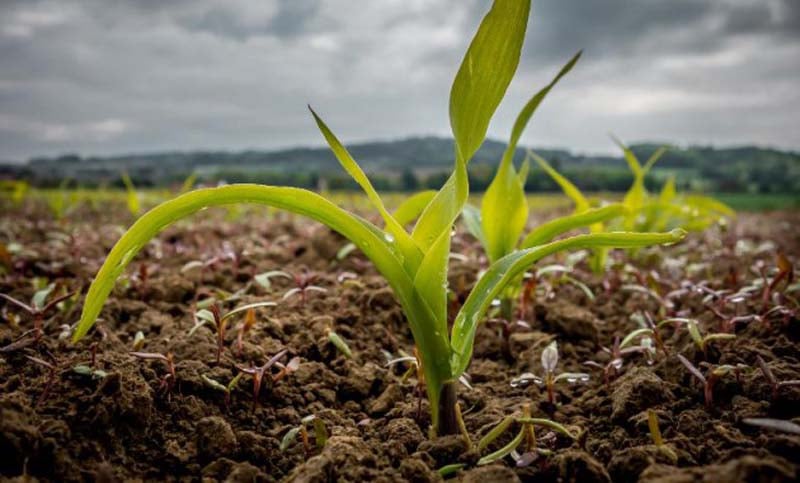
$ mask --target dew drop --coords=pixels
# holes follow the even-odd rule
[[[395,241],[395,239],[392,235],[388,233],[384,233],[384,237],[387,242],[390,243],[394,243]]]

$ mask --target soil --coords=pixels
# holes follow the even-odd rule
[[[540,445],[553,451],[527,467],[516,467],[511,457],[483,467],[473,466],[480,456],[459,436],[428,438],[428,404],[421,400],[414,375],[404,378],[405,366],[386,367],[386,353],[412,352],[413,343],[402,313],[385,282],[357,251],[338,261],[335,254],[346,241],[322,226],[270,210],[211,210],[166,230],[137,257],[103,309],[100,323],[76,346],[60,335],[79,318],[80,303],[63,306],[45,318],[44,334],[37,342],[29,333],[32,318],[6,302],[0,305],[0,477],[54,481],[186,480],[267,481],[440,481],[437,468],[457,462],[468,466],[450,477],[460,481],[688,482],[795,481],[800,473],[800,436],[749,426],[742,419],[760,417],[800,421],[800,387],[783,387],[774,395],[755,363],[760,354],[779,380],[800,379],[796,290],[762,301],[761,292],[724,306],[693,290],[677,291],[690,282],[716,290],[745,288],[761,278],[758,268],[773,269],[780,250],[797,266],[800,244],[799,213],[743,214],[724,229],[714,228],[672,247],[612,253],[614,268],[602,277],[591,274],[583,261],[573,275],[594,290],[594,301],[574,285],[540,286],[531,311],[524,317],[531,328],[504,335],[497,325],[482,325],[477,334],[470,389],[461,386],[459,396],[469,434],[475,442],[505,417],[530,403],[535,417],[548,417],[580,432],[577,441],[538,430]],[[56,290],[85,290],[110,247],[131,220],[122,206],[80,207],[63,220],[55,220],[37,203],[2,207],[0,242],[12,252],[0,258],[0,292],[28,303],[35,291],[34,281],[57,284]],[[605,382],[602,371],[582,364],[589,360],[608,362],[604,348],[637,326],[631,316],[639,312],[698,319],[703,333],[719,331],[721,320],[708,305],[727,315],[763,314],[766,305],[787,303],[795,313],[735,326],[736,339],[711,342],[705,354],[696,349],[686,330],[663,329],[669,356],[658,353],[652,365],[641,355],[626,357],[619,373]],[[241,355],[236,348],[236,321],[229,331],[220,364],[215,363],[215,333],[206,325],[190,335],[196,301],[210,294],[220,298],[238,293],[224,308],[268,299],[278,304],[258,310],[256,326],[245,336]],[[544,390],[535,385],[512,387],[509,381],[524,372],[541,373],[540,353],[552,339],[559,342],[559,371],[591,372],[589,383],[557,386],[555,407],[549,404]],[[260,366],[283,349],[301,361],[297,370],[275,383],[267,376],[254,405],[252,376],[244,375],[227,402],[224,394],[205,383],[204,376],[226,385],[243,367]],[[450,285],[456,293],[455,309],[485,265],[475,240],[459,232],[452,247],[466,258],[452,260]],[[675,357],[678,352],[697,364],[747,364],[739,377],[723,376],[713,389],[714,406],[704,405],[703,390]],[[313,274],[324,291],[282,300],[294,282],[275,277],[269,290],[253,282],[254,275],[271,270]],[[316,448],[312,431],[308,450],[299,440],[281,450],[283,436],[310,414],[323,421],[330,436],[323,449]],[[174,354],[176,381],[170,393],[160,387],[167,370],[163,362],[130,356],[137,331],[145,336],[141,351]],[[665,442],[654,446],[648,427],[647,410],[655,410]],[[327,338],[331,328],[347,342],[354,356],[347,359]],[[669,305],[625,286],[646,283]],[[81,363],[105,374],[78,374],[72,369]],[[493,443],[487,453],[504,445],[514,436],[509,432]],[[180,270],[192,260],[204,263],[203,269]],[[29,355],[53,363],[53,371],[30,359]]]

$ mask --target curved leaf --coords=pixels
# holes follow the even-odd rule
[[[412,238],[403,227],[386,209],[379,195],[363,171],[347,150],[314,110],[309,106],[310,111],[323,135],[328,143],[331,150],[342,166],[359,185],[363,189],[371,203],[378,210],[386,225],[386,229],[397,243],[405,258],[406,265],[411,273],[416,270],[422,260],[423,254]]]
[[[536,247],[512,253],[492,264],[476,284],[455,319],[451,335],[451,349],[453,353],[451,362],[453,375],[456,377],[465,371],[470,361],[475,333],[479,322],[493,300],[499,296],[501,292],[510,281],[523,274],[528,267],[543,257],[565,250],[602,247],[615,248],[633,248],[651,245],[677,242],[685,237],[686,231],[677,229],[667,233],[634,233],[620,232],[579,235]]]
[[[590,206],[589,202],[578,188],[570,181],[558,172],[543,158],[529,149],[528,153],[539,165],[561,188],[565,195],[572,199],[576,206],[575,213],[587,210]]]
[[[520,245],[522,249],[529,248],[549,242],[556,237],[571,230],[591,225],[595,223],[607,221],[625,214],[627,211],[626,207],[620,203],[615,203],[600,208],[590,209],[583,212],[554,219],[539,226],[530,232],[524,239]]]

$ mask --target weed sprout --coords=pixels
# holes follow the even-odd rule
[[[757,354],[756,358],[757,364],[762,374],[769,384],[771,388],[771,398],[775,400],[781,387],[789,387],[800,386],[800,380],[797,379],[793,380],[789,380],[779,381],[761,356]]]
[[[705,376],[698,368],[682,355],[678,354],[677,356],[680,361],[690,373],[694,377],[703,385],[704,391],[704,397],[706,408],[710,410],[714,406],[713,390],[717,382],[726,375],[730,374],[734,374],[739,381],[741,372],[748,367],[742,364],[732,365],[725,365],[713,366],[709,364],[703,364],[708,368]]]
[[[243,313],[247,314],[252,310],[262,307],[271,307],[277,305],[272,302],[258,302],[238,307],[224,314],[216,303],[212,304],[209,309],[202,309],[194,313],[195,323],[188,333],[190,337],[201,327],[207,324],[212,324],[217,335],[216,364],[220,363],[222,353],[224,349],[225,340],[229,319],[235,315]],[[241,354],[241,342],[240,338],[245,329],[241,327],[237,338],[239,345],[239,351]]]
[[[231,402],[231,395],[244,373],[240,372],[232,378],[226,386],[213,379],[203,374],[201,377],[205,384],[209,387],[224,394],[224,402],[226,407],[229,407]]]
[[[53,311],[57,308],[58,304],[67,300],[77,294],[77,291],[69,292],[54,298],[49,301],[46,300],[51,294],[55,287],[54,283],[46,287],[46,288],[36,291],[31,300],[30,305],[8,295],[0,293],[1,298],[23,310],[33,318],[35,339],[38,341],[41,337],[43,333],[43,323],[45,318]]]
[[[280,451],[286,451],[292,445],[299,435],[300,435],[304,450],[307,456],[311,454],[311,448],[309,435],[307,427],[310,424],[313,429],[316,448],[320,451],[326,444],[329,436],[327,428],[323,420],[314,415],[310,415],[303,418],[300,425],[292,428],[285,434],[280,443]]]
[[[252,366],[250,367],[245,367],[237,366],[239,370],[253,377],[253,411],[257,407],[263,381],[265,375],[270,368],[278,363],[278,361],[288,353],[287,349],[281,351],[271,358],[263,365],[259,367]]]
[[[572,384],[579,382],[584,383],[589,381],[589,375],[585,373],[574,373],[570,372],[558,373],[556,372],[559,356],[557,342],[553,341],[542,351],[541,358],[541,364],[543,372],[543,376],[537,376],[531,373],[525,373],[511,381],[511,387],[518,387],[533,382],[547,389],[548,401],[551,406],[555,406],[555,385],[562,381]]]
[[[159,385],[159,390],[166,394],[170,397],[177,380],[176,377],[176,370],[173,356],[171,352],[167,352],[166,354],[142,352],[129,352],[134,357],[143,360],[157,360],[162,362],[166,369],[167,373],[162,378]]]

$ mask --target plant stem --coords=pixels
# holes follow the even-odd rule
[[[457,402],[457,381],[447,381],[442,385],[439,402],[439,417],[437,431],[438,436],[460,434],[460,428],[456,406]]]

